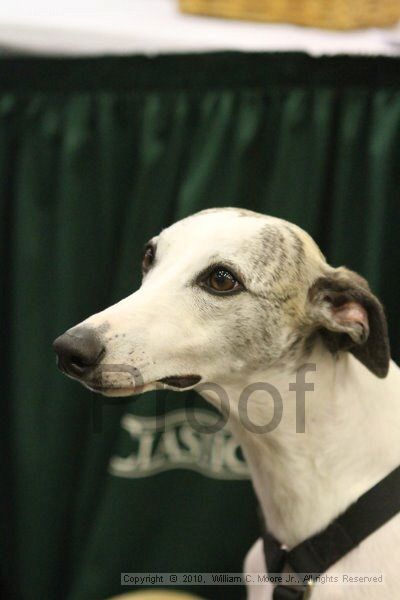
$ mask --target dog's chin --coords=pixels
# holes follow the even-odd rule
[[[160,386],[157,385],[157,383],[151,383],[139,386],[132,387],[128,386],[123,387],[113,386],[104,386],[92,385],[85,383],[84,385],[90,390],[101,395],[109,397],[122,397],[133,396],[141,394],[145,392],[153,390]]]
[[[138,395],[148,391],[151,391],[157,389],[169,389],[182,391],[191,389],[201,380],[201,376],[195,375],[186,375],[184,376],[172,376],[163,378],[154,382],[149,383],[137,386],[128,386],[120,387],[116,385],[105,386],[92,384],[88,382],[83,382],[86,387],[92,391],[108,397],[122,397]]]

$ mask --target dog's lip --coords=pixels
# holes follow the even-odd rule
[[[165,377],[156,381],[175,388],[182,389],[189,388],[197,384],[201,380],[201,376],[192,374],[188,375],[177,375]]]
[[[110,386],[93,384],[86,382],[81,382],[89,389],[94,392],[102,394],[111,394],[116,396],[121,395],[130,395],[139,394],[143,392],[147,388],[155,384],[152,383],[146,384],[138,386]]]

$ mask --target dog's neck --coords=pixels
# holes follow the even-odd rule
[[[229,425],[241,445],[249,466],[254,486],[269,530],[289,548],[324,528],[362,494],[400,463],[400,437],[397,430],[400,417],[400,399],[395,396],[400,385],[400,370],[392,364],[388,377],[382,381],[368,371],[348,352],[334,357],[318,343],[305,362],[316,367],[316,371],[308,370],[305,380],[314,384],[314,391],[305,391],[305,420],[302,419],[301,391],[288,386],[296,383],[296,375],[303,363],[255,374],[243,384],[223,385],[229,397]],[[253,425],[262,426],[279,417],[280,397],[282,401],[282,416],[275,428],[267,433],[255,433]],[[247,385],[266,382],[278,392],[248,388],[247,399],[243,392]],[[214,399],[203,394],[210,402]]]

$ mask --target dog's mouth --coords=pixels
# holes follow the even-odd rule
[[[169,376],[146,384],[134,386],[128,386],[120,387],[116,385],[104,385],[93,384],[89,382],[83,382],[85,386],[94,392],[108,396],[124,396],[137,395],[141,393],[166,386],[170,388],[182,390],[189,389],[196,385],[201,380],[201,376],[197,375],[183,375],[181,376]]]
[[[158,382],[162,383],[170,387],[181,389],[189,388],[197,384],[201,380],[201,376],[197,375],[186,375],[182,376],[171,376],[158,380]]]

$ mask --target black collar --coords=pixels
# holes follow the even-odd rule
[[[266,530],[263,518],[262,525],[265,559],[269,573],[281,573],[287,570],[296,573],[305,573],[314,575],[311,579],[315,580],[331,566],[353,549],[363,540],[396,515],[400,510],[400,465],[364,494],[324,530],[305,540],[289,551],[285,550],[272,534]],[[291,586],[277,585],[274,590],[273,600],[301,600],[306,598],[310,589],[309,585],[302,584],[298,586]]]

